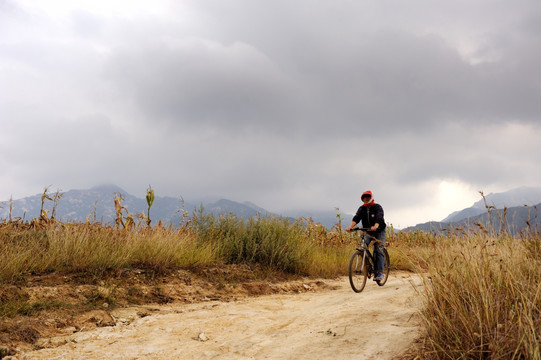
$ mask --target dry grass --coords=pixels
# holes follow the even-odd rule
[[[517,239],[504,234],[492,236],[482,233],[458,236],[440,237],[426,234],[421,239],[418,234],[414,234],[411,243],[410,259],[424,280],[425,286],[421,292],[424,302],[421,318],[426,332],[422,343],[411,357],[418,359],[541,359],[541,236],[536,234]]]
[[[3,259],[0,265],[0,280],[10,282],[29,273],[41,273],[54,271],[91,273],[95,275],[107,270],[129,267],[148,267],[159,271],[172,267],[189,267],[212,264],[216,261],[215,254],[208,245],[197,244],[191,235],[162,228],[145,229],[140,231],[129,231],[92,224],[71,224],[53,225],[38,229],[32,228],[21,229],[8,224],[0,227],[0,249]]]

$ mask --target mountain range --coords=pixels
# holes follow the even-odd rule
[[[522,187],[505,192],[488,194],[470,207],[452,213],[439,222],[433,221],[406,228],[402,231],[426,230],[439,232],[449,228],[478,226],[472,224],[479,223],[498,231],[502,223],[498,215],[503,216],[505,207],[505,225],[509,232],[516,233],[529,226],[533,229],[541,230],[537,213],[537,209],[541,208],[541,187]],[[93,220],[106,224],[114,223],[116,215],[114,204],[115,194],[123,195],[122,205],[133,215],[147,212],[146,200],[130,194],[116,185],[106,184],[83,190],[72,190],[62,193],[56,207],[51,200],[45,200],[44,208],[50,217],[54,207],[56,218],[65,222]],[[179,225],[186,210],[189,215],[199,210],[216,215],[226,213],[232,213],[240,217],[248,218],[254,216],[283,216],[291,219],[304,218],[311,218],[330,229],[338,222],[337,211],[298,211],[287,214],[275,214],[250,202],[241,202],[225,199],[209,202],[185,202],[180,198],[156,196],[150,212],[150,217],[155,225],[159,220],[165,224]],[[39,217],[41,208],[42,194],[39,194],[12,201],[11,215],[9,201],[0,204],[0,219],[19,217],[26,220]],[[351,215],[341,214],[347,224]],[[491,211],[490,217],[485,206],[485,200]],[[50,197],[54,199],[54,193],[49,193]]]
[[[483,214],[487,212],[486,205],[494,207],[497,209],[502,209],[505,207],[514,207],[527,205],[531,207],[541,202],[541,187],[520,187],[506,192],[486,195],[485,198],[487,203],[485,206],[485,200],[481,199],[468,208],[458,211],[452,213],[440,222],[447,223],[459,221],[469,217],[472,217]]]
[[[72,190],[62,193],[56,207],[51,200],[45,200],[44,208],[49,212],[47,216],[52,216],[53,207],[55,212],[54,216],[62,222],[77,222],[84,221],[88,218],[95,221],[99,221],[105,224],[114,222],[116,215],[114,200],[117,193],[123,198],[122,204],[132,216],[147,212],[148,206],[145,198],[140,198],[130,194],[116,185],[107,184],[84,190]],[[249,217],[259,215],[274,215],[264,209],[249,202],[241,203],[225,199],[210,203],[188,203],[179,198],[155,196],[150,212],[150,217],[154,223],[161,221],[166,224],[176,225],[180,223],[185,210],[191,215],[193,211],[203,209],[205,213],[219,214],[224,213],[233,213],[240,217]],[[17,217],[27,220],[39,217],[41,209],[42,193],[21,199],[13,200],[11,214],[12,218]],[[10,217],[9,202],[4,202],[4,206],[0,210],[0,219],[6,219]],[[54,198],[55,193],[49,193],[49,197]]]
[[[488,194],[482,199],[475,203],[470,207],[452,213],[439,222],[433,221],[416,225],[402,230],[407,231],[413,231],[417,230],[441,232],[447,229],[458,228],[479,228],[482,226],[499,233],[503,226],[509,233],[516,234],[528,228],[532,231],[541,231],[541,214],[538,214],[538,210],[541,210],[541,187],[521,187],[504,192]]]

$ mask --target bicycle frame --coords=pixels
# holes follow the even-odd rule
[[[364,232],[360,236],[360,240],[359,245],[351,256],[349,266],[349,279],[352,289],[356,292],[362,292],[365,286],[367,278],[372,278],[372,275],[375,275],[376,253],[375,249],[371,252],[367,243],[367,237],[371,239],[375,246],[383,242],[367,233],[369,229],[355,228],[351,231],[360,231]],[[383,278],[381,279],[377,278],[376,282],[379,286],[383,286],[387,281],[390,265],[389,255],[384,246],[383,248],[384,261]]]
[[[369,235],[365,233],[360,236],[360,246],[356,249],[359,251],[364,252],[363,261],[367,261],[368,278],[371,278],[375,271],[375,251],[372,253],[369,249],[369,245],[366,244],[366,236],[370,236]],[[374,242],[373,246],[376,246],[377,242],[381,242],[379,240],[375,239],[372,241]]]

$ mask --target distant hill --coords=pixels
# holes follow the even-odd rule
[[[181,198],[165,197],[156,196],[150,215],[154,225],[160,220],[166,224],[179,225],[183,212],[188,211],[189,215],[203,207],[205,213],[219,214],[231,213],[244,218],[255,216],[283,216],[291,219],[308,218],[330,229],[338,223],[337,210],[321,211],[291,211],[286,214],[275,214],[250,202],[238,202],[226,199],[209,202],[183,202]],[[56,207],[55,217],[63,222],[84,221],[88,218],[105,223],[113,223],[115,219],[114,199],[116,194],[121,194],[124,199],[123,204],[132,215],[146,213],[147,205],[144,195],[139,198],[112,184],[106,184],[83,190],[71,190],[64,192]],[[523,187],[506,192],[486,195],[487,204],[496,207],[503,215],[503,206],[508,206],[506,221],[509,231],[514,233],[527,227],[527,222],[541,231],[541,225],[536,217],[534,205],[541,209],[541,187]],[[499,229],[500,223],[496,212],[493,211],[490,220],[482,198],[470,207],[453,213],[440,222],[430,222],[406,228],[404,231],[422,230],[437,231],[451,227],[470,226],[476,221],[486,226],[492,224],[495,229]],[[28,220],[39,217],[42,193],[13,201],[11,216]],[[7,219],[9,215],[9,201],[4,201],[0,209],[0,219]],[[343,228],[349,224],[352,216],[340,212]],[[53,202],[46,199],[44,209],[49,210],[48,215],[52,215]],[[50,192],[51,197],[55,194]]]
[[[505,207],[517,207],[525,205],[532,206],[541,202],[541,187],[520,187],[506,192],[498,193],[492,193],[485,195],[486,201],[488,206],[494,206],[495,208],[502,209]],[[447,223],[456,222],[464,219],[469,218],[486,213],[487,211],[484,200],[481,199],[468,208],[454,212],[441,221],[443,223]]]
[[[269,215],[274,215],[263,208],[249,202],[240,203],[230,200],[225,199],[221,199],[216,202],[204,205],[204,210],[209,213],[216,215],[227,213],[232,213],[240,217],[248,218],[253,216],[262,215],[262,216]]]
[[[326,211],[304,210],[299,210],[295,211],[289,211],[287,216],[297,219],[302,218],[309,219],[326,227],[330,230],[338,224],[339,220],[336,214],[340,213],[341,221],[343,228],[347,227],[351,221],[352,215],[346,214],[340,211],[332,210]]]
[[[120,195],[124,198],[123,205],[133,216],[147,211],[146,199],[137,197],[130,194],[116,185],[107,184],[84,190],[71,190],[64,192],[56,207],[55,217],[64,222],[81,222],[89,218],[106,224],[114,222],[116,214],[114,206],[115,193]],[[165,197],[156,196],[149,215],[155,225],[160,219],[163,223],[176,225],[180,223],[184,211],[188,211],[190,215],[203,206],[204,212],[215,214],[232,213],[240,217],[249,217],[259,215],[273,215],[272,213],[250,202],[241,203],[225,199],[221,199],[212,203],[184,203],[181,198]],[[19,217],[28,220],[39,217],[41,206],[41,194],[36,195],[13,201],[11,217]],[[4,201],[4,205],[0,210],[0,219],[7,219],[9,215],[9,201]],[[45,200],[44,209],[49,210],[48,215],[52,216],[53,201]],[[54,193],[48,193],[52,198]]]
[[[478,223],[497,232],[500,231],[502,223],[498,214],[503,218],[504,214],[504,208],[506,208],[505,222],[505,227],[508,232],[515,234],[529,227],[532,230],[541,231],[541,213],[537,214],[541,209],[541,187],[521,187],[505,192],[485,195],[486,205],[492,208],[490,217],[483,199],[479,200],[470,207],[459,211],[454,212],[440,222],[434,221],[420,224],[403,229],[403,231],[413,231],[417,230],[441,232],[453,228],[479,228]]]
[[[194,210],[199,211],[203,207],[204,212],[216,215],[227,213],[232,213],[239,217],[246,218],[254,216],[279,216],[288,218],[292,221],[301,217],[310,218],[317,223],[320,223],[330,229],[338,222],[335,211],[295,211],[285,214],[275,214],[249,201],[241,202],[225,199],[206,201],[199,201],[183,202],[182,198],[160,197],[157,192],[150,214],[153,225],[161,220],[163,223],[176,225],[180,223],[184,211],[188,211],[191,216]],[[93,220],[101,222],[105,224],[114,222],[116,213],[114,206],[115,193],[122,195],[124,199],[123,204],[133,216],[147,211],[147,204],[144,196],[138,197],[130,194],[119,186],[112,184],[105,184],[88,189],[78,190],[70,190],[63,193],[56,208],[55,217],[64,222],[76,222],[85,221],[89,217]],[[12,217],[18,217],[28,220],[39,217],[42,193],[13,201]],[[4,206],[0,208],[0,219],[7,219],[9,215],[9,201],[3,200]],[[46,199],[44,209],[49,211],[47,215],[51,216],[53,202]],[[342,214],[347,219],[348,225],[351,216]],[[48,194],[53,197],[54,191]]]
[[[528,229],[535,232],[541,232],[541,203],[531,206],[524,206],[512,207],[505,209],[491,209],[490,214],[486,211],[482,214],[462,219],[458,221],[450,222],[428,222],[404,229],[401,231],[410,231],[421,230],[431,232],[444,232],[449,230],[461,228],[467,230],[469,229],[480,230],[480,225],[487,229],[496,233],[500,232],[503,226],[506,231],[512,234],[517,234]]]

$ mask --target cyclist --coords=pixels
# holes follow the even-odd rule
[[[373,199],[371,190],[368,190],[362,193],[361,198],[364,205],[360,206],[352,220],[350,226],[345,229],[348,232],[361,221],[363,226],[361,227],[371,229],[367,232],[368,236],[365,237],[366,244],[368,245],[375,239],[382,241],[375,244],[374,248],[375,256],[375,269],[376,275],[373,280],[376,281],[383,280],[384,258],[384,253],[383,251],[386,238],[386,225],[384,219],[384,212],[382,206],[376,203]]]

